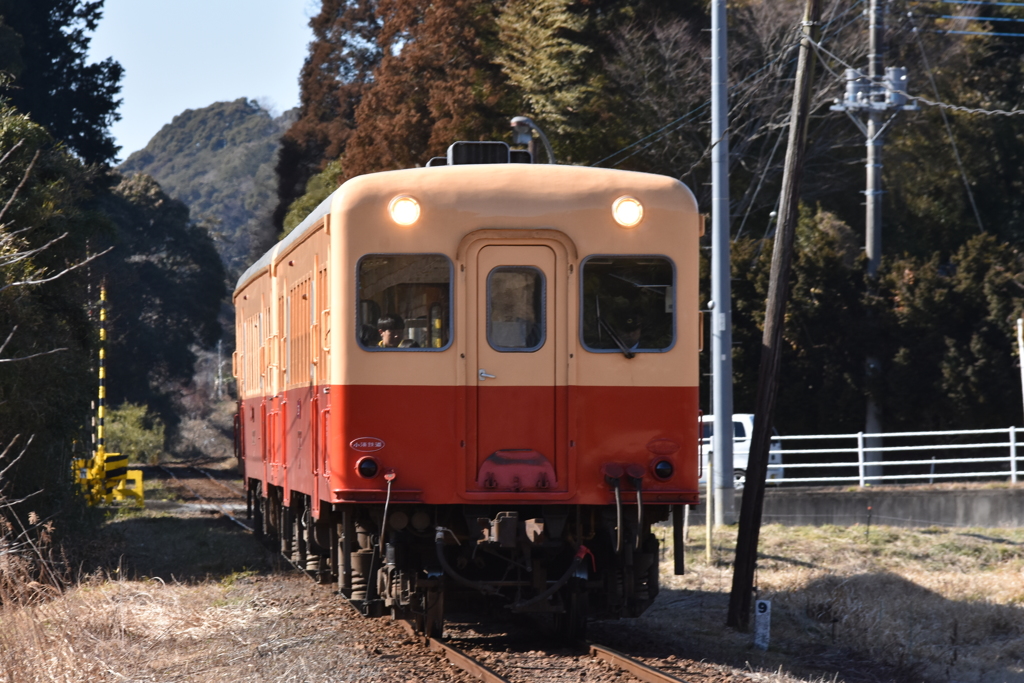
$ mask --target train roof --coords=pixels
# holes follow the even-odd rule
[[[245,271],[237,281],[236,291],[271,264],[278,254],[287,251],[292,244],[298,241],[329,213],[335,199],[357,190],[361,186],[377,188],[381,185],[394,186],[408,186],[410,174],[422,174],[431,177],[448,173],[463,175],[470,168],[474,178],[482,179],[488,176],[507,178],[511,172],[517,181],[535,173],[543,180],[550,180],[551,174],[570,174],[577,180],[588,178],[592,181],[618,179],[621,186],[650,188],[672,186],[683,189],[696,209],[696,202],[688,188],[676,179],[661,175],[640,172],[567,165],[528,164],[465,164],[454,166],[425,167],[382,172],[358,176],[347,181],[328,196],[297,226]]]

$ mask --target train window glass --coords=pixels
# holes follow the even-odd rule
[[[743,440],[748,438],[744,423],[737,421],[733,421],[734,433],[734,440]],[[702,420],[702,438],[706,440],[713,436],[713,420]],[[778,431],[773,428],[773,434],[778,435]]]
[[[357,318],[355,332],[359,344],[366,350],[381,351],[434,351],[447,349],[451,342],[451,291],[452,269],[450,260],[446,256],[437,254],[370,254],[361,258],[357,266]]]
[[[581,337],[584,348],[593,352],[659,352],[673,347],[675,335],[674,310],[675,273],[673,263],[665,257],[653,256],[594,256],[586,258],[582,266]]]
[[[487,340],[493,349],[504,352],[533,352],[542,347],[545,341],[545,275],[537,268],[522,266],[501,266],[493,269],[488,275],[487,288]]]

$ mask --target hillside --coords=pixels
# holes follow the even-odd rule
[[[202,109],[188,110],[177,116],[154,136],[144,149],[134,152],[118,168],[124,174],[145,173],[153,176],[167,193],[189,205],[193,219],[204,222],[210,229],[230,279],[238,275],[251,261],[253,256],[275,240],[269,217],[277,200],[275,166],[280,137],[296,117],[292,111],[275,118],[251,99],[241,98],[232,102],[218,102]]]

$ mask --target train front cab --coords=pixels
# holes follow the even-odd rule
[[[378,174],[355,179],[335,193],[325,222],[329,236],[327,317],[334,322],[323,329],[323,386],[312,385],[325,416],[321,466],[297,444],[291,461],[314,477],[289,493],[289,482],[245,468],[272,491],[285,488],[270,505],[292,507],[284,497],[304,499],[342,591],[369,614],[382,608],[419,618],[427,631],[438,631],[444,596],[456,590],[492,596],[515,611],[550,611],[574,631],[586,615],[632,616],[644,611],[657,592],[657,545],[649,525],[667,517],[670,507],[697,501],[697,238],[701,224],[691,193],[675,181],[657,176],[565,167],[486,167],[439,168]],[[383,348],[373,335],[377,315],[403,312],[411,347]],[[624,194],[639,198],[645,214],[637,227],[615,223],[610,207]],[[386,208],[399,195],[417,199],[420,219],[406,227],[391,220]],[[296,259],[283,247],[276,258],[282,264]],[[301,407],[304,397],[285,398]]]

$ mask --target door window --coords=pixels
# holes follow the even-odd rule
[[[487,282],[487,341],[493,349],[503,352],[534,352],[544,345],[546,335],[545,320],[545,280],[543,272],[536,268],[528,266],[499,266],[490,271]]]

